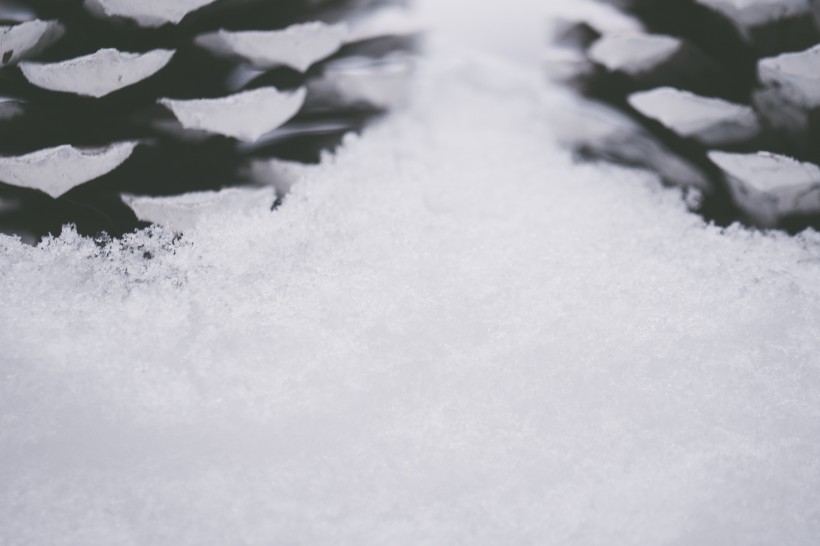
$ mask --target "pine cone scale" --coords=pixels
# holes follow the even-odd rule
[[[588,95],[626,113],[637,124],[631,130],[642,139],[654,138],[671,153],[696,166],[709,180],[702,211],[708,218],[721,222],[741,220],[766,228],[779,227],[791,230],[820,224],[820,169],[816,164],[820,159],[820,80],[820,32],[818,3],[805,0],[612,0],[608,2],[638,20],[642,28],[630,34],[609,34],[582,20],[591,30],[586,36],[600,35],[589,43],[576,42],[591,67],[575,77],[576,87]],[[657,170],[669,184],[703,188],[699,175],[687,180],[671,175],[669,170],[622,147],[616,149],[593,138],[582,146],[592,154]],[[682,57],[680,44],[686,44],[695,54]]]
[[[237,187],[240,192],[254,186],[277,187],[268,171],[252,168],[254,162],[281,159],[317,160],[320,150],[332,148],[346,131],[360,129],[368,120],[391,106],[408,76],[408,55],[413,52],[417,32],[382,16],[380,11],[400,7],[402,0],[299,0],[288,3],[256,0],[24,0],[22,9],[8,13],[9,26],[0,28],[0,50],[7,58],[0,75],[0,199],[18,204],[0,209],[0,230],[36,236],[57,232],[64,223],[76,223],[81,232],[92,234],[105,230],[114,235],[141,225],[118,196],[122,193],[150,198]],[[88,156],[86,148],[121,150],[131,145],[129,155],[113,166]]]

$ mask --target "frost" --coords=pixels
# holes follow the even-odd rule
[[[85,0],[85,6],[92,13],[98,16],[116,16],[130,18],[137,22],[140,26],[149,27],[157,27],[169,23],[178,24],[188,14],[216,1],[214,0],[141,0],[137,2],[130,0]]]
[[[640,33],[622,33],[618,34],[605,35],[590,48],[590,58],[612,71],[622,70],[631,75],[639,75],[644,72],[650,71],[668,60],[682,49],[684,43],[678,38],[662,35],[652,35]]]
[[[288,66],[300,72],[304,72],[316,62],[329,56],[338,51],[344,43],[347,33],[346,25],[329,25],[319,22],[311,22],[291,26],[284,29],[272,31],[250,31],[232,32],[224,30],[203,34],[196,38],[196,43],[215,54],[223,56],[235,56],[247,60],[256,68],[270,68],[280,66]]]
[[[13,64],[20,60],[37,54],[47,47],[61,38],[65,34],[65,29],[60,23],[53,21],[32,20],[11,26],[0,26],[0,52],[2,52],[2,65]]]
[[[660,121],[665,126],[679,135],[692,138],[702,143],[715,146],[735,144],[741,142],[747,142],[759,136],[762,130],[758,117],[751,107],[718,99],[696,95],[692,93],[668,87],[662,87],[630,95],[628,100],[630,105],[646,117]]]
[[[451,4],[476,7],[481,17],[450,16],[442,0],[427,0],[440,29],[419,72],[409,108],[345,143],[339,154],[299,173],[299,180],[277,211],[250,215],[215,214],[181,238],[157,228],[114,242],[83,240],[70,230],[34,249],[5,236],[0,243],[0,544],[23,544],[216,544],[602,544],[814,544],[820,533],[820,339],[820,237],[812,231],[796,237],[732,228],[720,231],[688,212],[679,192],[663,189],[651,175],[612,167],[579,166],[556,144],[550,125],[570,99],[543,83],[536,58],[487,56],[488,51],[516,54],[538,40],[519,29],[490,36],[477,29],[537,19],[542,0]]]
[[[0,181],[22,187],[27,187],[40,190],[54,197],[58,197],[73,188],[110,172],[118,167],[130,157],[138,144],[135,140],[111,144],[105,147],[83,148],[66,145],[39,150],[20,156],[0,156]]]
[[[220,191],[194,192],[172,196],[141,196],[122,194],[122,199],[135,213],[140,220],[168,227],[181,232],[189,230],[199,222],[206,220],[211,213],[228,212],[233,215],[248,214],[263,214],[271,210],[276,197],[276,190],[272,187],[263,188],[245,187],[232,187]]]
[[[266,133],[276,129],[294,116],[304,104],[306,93],[304,87],[293,91],[280,91],[272,87],[264,87],[214,99],[196,99],[182,100],[163,98],[157,102],[171,110],[185,129],[200,130],[233,137],[246,142],[254,142]]]
[[[72,93],[99,98],[153,76],[170,62],[176,51],[171,50],[156,50],[141,54],[124,52],[114,49],[106,48],[89,55],[54,63],[21,62],[19,66],[27,80],[41,88]]]

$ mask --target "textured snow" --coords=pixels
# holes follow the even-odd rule
[[[0,237],[0,543],[5,545],[442,544],[678,544],[815,544],[820,532],[820,237],[712,228],[687,210],[678,192],[661,188],[653,176],[611,167],[578,166],[554,142],[554,118],[568,99],[545,85],[538,70],[537,1],[517,0],[500,4],[429,0],[426,14],[437,22],[429,60],[421,64],[411,105],[302,175],[283,205],[273,213],[214,213],[179,240],[158,228],[103,247],[68,231],[36,248]],[[480,11],[457,25],[455,5]]]

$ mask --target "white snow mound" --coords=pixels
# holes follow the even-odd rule
[[[347,143],[338,155],[305,172],[279,210],[246,215],[216,214],[179,239],[157,227],[103,248],[68,231],[36,248],[0,236],[0,544],[107,545],[342,544],[359,545],[546,544],[594,545],[813,544],[820,535],[820,282],[820,237],[812,232],[797,237],[707,226],[650,175],[609,167],[578,166],[555,143],[550,120],[565,105],[558,91],[546,90],[535,65],[452,55],[440,43],[420,69],[412,106]],[[503,26],[504,3],[494,13]]]

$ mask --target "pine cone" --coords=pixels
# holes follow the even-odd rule
[[[693,188],[702,194],[703,214],[721,224],[739,220],[762,227],[777,227],[794,231],[820,224],[820,53],[820,3],[809,0],[608,0],[620,13],[613,11],[562,21],[553,38],[563,48],[561,77],[599,104],[585,111],[586,123],[578,125],[568,140],[586,155],[649,168],[658,172],[667,183]]]
[[[0,4],[0,231],[37,238],[73,222],[81,233],[118,235],[155,220],[182,227],[203,207],[224,201],[253,203],[269,208],[287,187],[290,162],[316,162],[321,151],[333,147],[345,133],[357,129],[397,101],[411,68],[410,55],[418,32],[399,0],[20,0]]]

